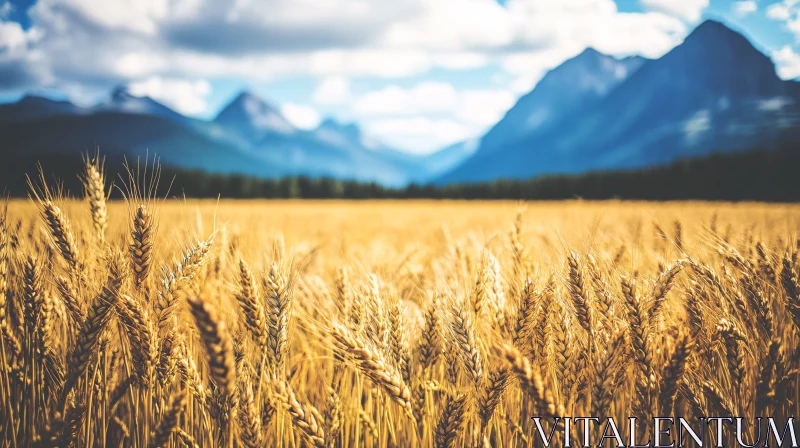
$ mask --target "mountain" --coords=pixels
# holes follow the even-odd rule
[[[640,68],[646,59],[639,57],[631,57],[619,59],[600,53],[592,48],[587,48],[580,54],[566,61],[546,74],[531,92],[521,97],[517,102],[495,126],[491,128],[481,140],[479,154],[488,154],[510,142],[538,133],[544,132],[576,109],[600,100]]]
[[[17,122],[59,115],[79,115],[89,113],[89,111],[73,104],[67,101],[58,101],[47,98],[31,95],[26,95],[17,102],[4,104],[0,104],[0,123],[9,122]]]
[[[269,132],[259,141],[252,145],[252,151],[268,163],[281,167],[285,175],[303,175],[315,177],[321,176],[380,183],[389,186],[403,186],[413,179],[420,168],[418,159],[395,150],[363,134],[358,125],[340,123],[328,118],[315,130],[296,130],[291,133],[283,133]]]
[[[602,170],[616,170],[667,164],[679,159],[750,148],[774,149],[800,142],[800,83],[780,80],[770,59],[753,47],[745,37],[720,23],[708,20],[696,28],[682,43],[659,59],[647,60],[636,57],[617,59],[589,48],[546,74],[533,90],[522,98],[482,137],[455,144],[425,157],[402,152],[371,137],[356,124],[327,119],[314,130],[297,129],[281,114],[280,109],[246,90],[234,98],[210,121],[188,118],[151,98],[135,96],[126,87],[115,89],[109,100],[89,108],[29,95],[15,103],[0,105],[0,144],[5,155],[64,153],[93,150],[97,147],[111,156],[157,154],[165,164],[222,173],[240,173],[266,177],[298,175],[374,182],[393,187],[433,181],[440,183],[491,181],[502,178],[526,179],[544,174],[568,174]]]
[[[490,180],[500,178],[526,178],[546,173],[573,173],[591,170],[634,168],[670,162],[682,157],[702,156],[715,151],[774,146],[789,139],[798,138],[798,104],[793,96],[798,90],[777,77],[772,61],[753,47],[745,37],[716,21],[706,21],[695,29],[683,42],[661,58],[645,62],[633,73],[599,100],[581,104],[557,121],[548,125],[546,130],[507,141],[498,149],[485,152],[481,150],[454,170],[439,179],[440,183]]]
[[[330,119],[323,122],[318,129],[307,131],[294,128],[276,108],[252,94],[245,92],[236,97],[212,122],[188,118],[148,97],[137,97],[124,88],[117,88],[109,100],[90,108],[81,108],[70,103],[29,96],[15,103],[0,105],[0,141],[6,156],[59,153],[64,154],[93,150],[97,147],[110,158],[158,156],[164,164],[221,173],[239,173],[265,177],[300,175],[375,182],[390,186],[401,186],[415,180],[427,179],[432,176],[421,163],[422,159],[391,148],[363,134],[355,123],[343,124]]]
[[[425,156],[423,163],[427,170],[435,176],[449,171],[457,166],[476,152],[480,144],[479,138],[475,138],[452,144],[435,152]]]
[[[384,155],[391,156],[395,153],[406,155],[409,154],[397,150],[365,134],[359,126],[353,122],[346,123],[338,121],[332,118],[326,118],[313,132],[317,138],[330,144],[336,146],[359,148],[359,150],[380,153]]]
[[[3,143],[3,154],[7,161],[23,155],[38,154],[45,160],[50,153],[77,155],[82,152],[92,152],[97,148],[106,156],[114,160],[142,158],[157,156],[163,164],[184,168],[205,170],[220,173],[240,173],[264,177],[280,175],[280,171],[251,154],[217,142],[171,119],[153,115],[110,112],[100,112],[89,115],[71,115],[53,116],[20,122],[0,124],[0,139]]]
[[[336,145],[347,145],[364,147],[371,149],[375,149],[380,146],[379,142],[367,139],[362,135],[362,131],[356,123],[342,123],[332,118],[328,118],[321,122],[315,131],[316,135],[322,140],[326,140]]]
[[[268,136],[284,136],[296,133],[297,129],[282,115],[278,109],[250,92],[245,91],[240,94],[221,110],[213,122],[232,130],[239,136],[252,144],[258,143]]]
[[[109,100],[99,104],[93,108],[93,112],[113,112],[125,114],[148,115],[156,116],[170,119],[182,122],[186,122],[190,120],[179,113],[147,96],[137,96],[131,93],[129,89],[125,86],[120,86],[113,90]]]

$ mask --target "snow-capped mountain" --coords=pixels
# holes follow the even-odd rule
[[[146,96],[137,96],[132,94],[128,88],[124,86],[120,86],[113,90],[110,99],[95,106],[92,110],[94,112],[113,112],[129,114],[158,116],[184,122],[190,120],[176,111]]]
[[[257,143],[270,135],[290,135],[296,133],[297,129],[282,115],[279,109],[253,94],[245,91],[240,94],[221,110],[214,120],[214,122],[231,130],[251,143]]]

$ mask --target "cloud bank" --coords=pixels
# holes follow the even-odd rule
[[[363,0],[240,0],[227,2],[209,0],[39,0],[28,12],[32,26],[26,30],[16,23],[0,18],[0,93],[33,88],[60,90],[78,102],[88,103],[106,95],[113,86],[124,83],[189,115],[207,112],[209,90],[215,79],[237,79],[247,83],[261,83],[304,76],[320,82],[313,96],[282,107],[305,127],[316,121],[307,104],[349,107],[356,118],[368,116],[377,121],[370,127],[390,131],[406,124],[409,131],[427,129],[434,133],[460,138],[464,127],[492,124],[513,102],[513,96],[535,84],[545,72],[589,46],[616,56],[639,55],[657,58],[682,40],[708,4],[708,0],[641,0],[643,12],[620,12],[613,0],[508,0],[502,5],[495,0],[396,0],[391,2]],[[489,68],[496,70],[505,81],[501,89],[457,91],[446,83],[421,83],[397,88],[395,80],[425,76],[437,70],[458,71]],[[361,79],[384,79],[384,87],[354,96],[351,83]]]

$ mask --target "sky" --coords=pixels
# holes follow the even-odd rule
[[[588,47],[619,57],[634,55],[657,58],[681,42],[704,19],[716,19],[743,33],[775,62],[779,76],[786,79],[800,78],[800,0],[204,0],[0,0],[0,102],[14,101],[28,92],[88,105],[106,100],[113,88],[125,84],[134,95],[149,96],[187,115],[210,120],[241,90],[249,90],[275,105],[294,125],[308,130],[330,117],[342,122],[356,121],[367,134],[408,152],[427,153],[459,141],[479,137],[548,71]]]

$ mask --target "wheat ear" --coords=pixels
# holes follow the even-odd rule
[[[411,394],[408,386],[403,380],[399,372],[384,359],[380,352],[370,347],[360,339],[353,335],[351,331],[339,323],[333,323],[331,330],[337,348],[342,356],[352,358],[360,371],[382,389],[393,400],[401,406],[409,417],[413,419],[411,400]]]
[[[236,383],[233,344],[224,321],[219,318],[216,310],[211,304],[207,303],[197,296],[193,296],[188,299],[192,314],[206,350],[212,379],[223,397],[233,397]]]
[[[161,448],[167,446],[174,431],[178,426],[178,419],[184,408],[186,395],[182,391],[172,396],[171,403],[162,416],[159,424],[152,437],[149,448]]]
[[[84,157],[84,170],[82,174],[82,181],[84,188],[84,194],[89,203],[93,224],[98,237],[101,241],[105,241],[105,233],[108,223],[108,216],[106,204],[105,181],[105,175],[102,163],[99,157],[90,158]]]
[[[118,292],[122,282],[119,266],[112,262],[110,272],[106,284],[94,300],[88,311],[76,340],[74,348],[69,358],[68,372],[62,395],[62,404],[66,401],[67,396],[78,380],[85,373],[92,355],[97,351],[100,335],[107,324],[119,295]]]
[[[277,265],[273,264],[266,279],[266,312],[268,324],[268,334],[267,343],[272,359],[272,370],[277,374],[283,370],[286,348],[288,341],[288,328],[291,310],[291,291],[278,269]]]
[[[267,341],[266,320],[264,309],[259,299],[258,292],[252,272],[247,264],[244,260],[240,260],[239,265],[239,291],[236,296],[237,301],[245,318],[245,323],[247,327],[254,339],[260,346],[264,347]]]
[[[460,394],[456,396],[448,395],[444,408],[438,420],[435,430],[435,448],[448,448],[454,446],[454,442],[463,424],[466,402],[466,395]]]
[[[129,250],[131,257],[131,267],[134,274],[134,283],[137,289],[141,288],[145,285],[151,269],[154,235],[155,231],[153,218],[145,205],[139,205],[134,214],[131,232],[131,241]]]
[[[313,446],[320,448],[325,447],[325,433],[317,418],[319,414],[313,406],[300,403],[291,387],[288,383],[281,381],[276,381],[274,384],[274,394],[279,403],[289,414],[295,427],[300,431],[297,432]]]

